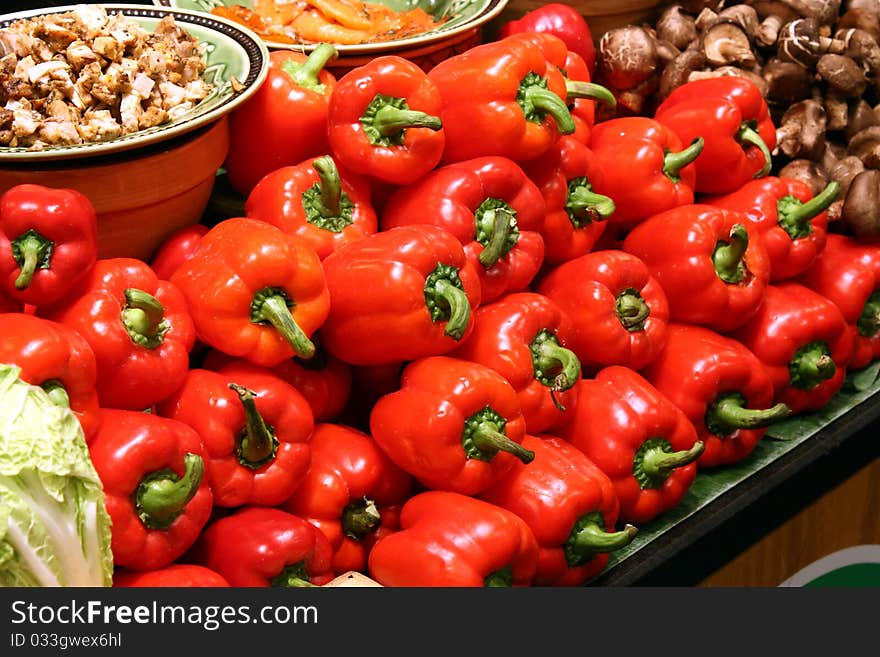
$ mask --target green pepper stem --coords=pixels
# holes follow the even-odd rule
[[[529,85],[522,90],[525,100],[535,108],[550,115],[556,123],[559,133],[565,135],[573,133],[575,129],[575,124],[570,112],[564,101],[552,91],[538,85]]]
[[[449,309],[449,314],[444,333],[455,340],[461,339],[468,325],[470,318],[470,303],[465,292],[453,284],[443,279],[435,281],[434,292],[445,301]]]
[[[324,86],[319,79],[319,74],[328,62],[336,59],[338,52],[334,46],[328,43],[321,43],[310,53],[305,62],[297,63],[290,60],[284,61],[281,66],[282,70],[289,75],[298,86],[315,91],[323,91]]]
[[[702,441],[697,441],[690,449],[676,452],[666,452],[658,447],[647,450],[642,457],[641,468],[650,479],[665,479],[672,470],[689,464],[697,460],[706,447]]]
[[[650,308],[638,293],[634,290],[627,289],[617,296],[615,307],[616,314],[619,320],[625,329],[631,332],[643,329],[646,321],[650,314]]]
[[[745,275],[745,270],[743,259],[748,247],[749,240],[746,228],[741,224],[734,224],[731,229],[729,235],[729,241],[719,241],[715,248],[712,257],[716,273],[725,283],[734,284],[741,282]]]
[[[710,409],[713,424],[717,424],[732,430],[739,429],[756,429],[765,427],[790,415],[791,411],[785,403],[779,403],[768,409],[745,409],[743,399],[737,395],[730,395],[722,398],[713,403]]]
[[[600,101],[612,108],[616,106],[616,98],[610,90],[603,86],[595,83],[566,79],[566,99],[569,103],[576,99],[591,99]]]
[[[794,196],[787,196],[779,200],[777,204],[778,212],[778,223],[786,232],[792,240],[805,237],[812,232],[810,221],[816,216],[827,209],[839,195],[840,185],[835,181],[831,181],[824,190],[807,202],[802,202]]]
[[[507,452],[513,455],[524,463],[529,463],[536,457],[534,452],[523,447],[500,432],[489,422],[480,422],[475,429],[472,435],[473,442],[483,452],[495,453],[499,451]]]
[[[622,548],[629,544],[637,534],[638,530],[628,523],[622,531],[614,532],[606,532],[603,526],[596,522],[584,523],[570,540],[569,547],[573,552],[583,554],[608,553]]]
[[[484,587],[494,588],[501,587],[512,587],[512,570],[510,566],[508,566],[491,573],[484,578]]]
[[[396,135],[409,128],[427,128],[434,131],[442,129],[442,122],[440,118],[420,111],[397,108],[391,105],[385,105],[376,111],[372,124],[379,134],[385,137]]]
[[[836,372],[836,365],[829,353],[828,346],[820,341],[806,346],[796,353],[789,365],[791,385],[801,389],[808,390],[820,384],[824,381],[834,376]]]
[[[602,221],[615,211],[615,203],[610,197],[596,193],[589,186],[578,186],[570,191],[566,201],[565,208],[570,218],[575,217],[580,218],[587,217],[592,221]]]
[[[381,523],[381,515],[374,501],[366,498],[346,505],[342,515],[342,528],[345,535],[355,540],[360,540],[376,528]]]
[[[298,563],[286,566],[277,576],[272,579],[270,583],[272,587],[297,588],[316,587],[310,582],[303,561]]]
[[[124,292],[126,305],[122,313],[122,321],[132,340],[136,343],[149,348],[154,348],[161,344],[162,337],[169,328],[164,316],[164,309],[161,303],[157,298],[142,290],[134,288],[126,288]]]
[[[704,141],[702,137],[697,137],[688,147],[681,151],[677,152],[669,152],[665,154],[662,170],[667,177],[674,182],[680,181],[680,173],[681,169],[690,164],[699,156],[704,147]]]
[[[56,380],[51,380],[45,382],[40,386],[47,394],[54,405],[61,407],[70,408],[70,401],[68,393],[62,384]]]
[[[167,528],[182,512],[197,492],[204,474],[204,462],[198,454],[188,453],[184,457],[185,473],[180,477],[170,470],[153,473],[142,480],[135,493],[135,505],[139,516],[146,526],[153,528]]]
[[[478,259],[485,269],[491,269],[501,257],[506,247],[514,218],[512,214],[503,208],[485,210],[482,221],[492,226],[488,243],[479,254]]]
[[[36,233],[32,233],[25,236],[22,240],[18,242],[22,262],[20,272],[14,283],[16,289],[21,290],[27,288],[30,284],[38,266],[43,251],[46,245],[46,240],[40,237]]]
[[[737,134],[737,140],[742,143],[751,144],[759,148],[764,156],[765,162],[763,168],[754,174],[753,178],[759,178],[765,176],[770,172],[772,164],[772,160],[770,151],[766,144],[757,131],[747,122],[742,123]]]
[[[288,307],[286,299],[281,295],[270,295],[265,298],[260,305],[258,312],[259,318],[269,322],[293,348],[297,356],[308,359],[315,354],[315,346],[295,321]]]
[[[561,371],[554,379],[553,389],[557,391],[567,390],[576,384],[581,374],[581,365],[579,360],[573,352],[553,341],[547,340],[537,346],[538,353],[535,364],[541,372],[552,371],[561,367]]]
[[[228,387],[238,395],[244,410],[246,422],[239,443],[239,456],[250,466],[260,466],[273,458],[275,451],[275,441],[273,433],[266,424],[255,404],[255,392],[235,383],[229,383]]]
[[[880,292],[874,292],[868,299],[864,305],[857,322],[857,328],[859,335],[869,338],[874,337],[880,330]]]
[[[319,185],[320,191],[320,203],[317,208],[322,217],[337,217],[340,213],[340,202],[342,193],[341,182],[337,166],[331,156],[322,156],[311,164],[318,174],[320,179]]]

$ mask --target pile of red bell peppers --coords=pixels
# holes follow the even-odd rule
[[[75,192],[22,184],[0,199],[0,357],[77,414],[107,494],[119,586],[316,586],[348,570],[363,571],[387,586],[539,586],[584,584],[648,523],[678,504],[699,473],[746,460],[771,422],[819,409],[841,388],[845,374],[880,357],[880,247],[829,230],[825,210],[839,192],[834,183],[815,197],[803,183],[771,176],[775,131],[757,87],[736,76],[691,82],[675,90],[652,117],[619,118],[594,125],[594,102],[614,102],[608,91],[591,83],[587,63],[555,35],[541,31],[512,34],[454,56],[427,72],[396,56],[383,56],[336,79],[324,69],[334,50],[324,45],[309,55],[274,51],[268,82],[233,116],[228,175],[246,201],[244,215],[186,229],[170,237],[152,262],[97,258],[96,218],[88,200]]]

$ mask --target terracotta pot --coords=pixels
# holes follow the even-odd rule
[[[225,117],[212,124],[177,139],[115,155],[28,165],[0,166],[0,193],[18,184],[31,183],[50,187],[75,189],[86,195],[94,206],[98,216],[99,258],[131,257],[149,261],[165,238],[178,228],[198,223],[209,201],[218,168],[222,165],[228,150],[228,121]]]

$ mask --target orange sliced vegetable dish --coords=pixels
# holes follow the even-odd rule
[[[420,8],[399,12],[380,4],[353,0],[253,0],[253,10],[237,5],[212,8],[212,13],[244,24],[265,39],[282,43],[318,43],[323,42],[344,45],[350,45],[397,40],[421,34],[434,28],[442,23]]]

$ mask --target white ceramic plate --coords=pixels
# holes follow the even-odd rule
[[[435,29],[412,37],[387,41],[353,45],[347,44],[333,44],[341,57],[351,55],[365,55],[405,49],[417,46],[424,46],[482,26],[500,13],[507,4],[508,0],[366,0],[388,6],[398,11],[420,7],[435,16],[446,16],[447,20]],[[201,11],[209,14],[214,7],[239,5],[252,8],[251,0],[151,0],[158,6]],[[295,44],[265,40],[267,47],[278,49],[294,49],[308,53],[318,44],[312,43]]]
[[[39,151],[20,148],[0,147],[0,163],[43,161],[88,157],[132,149],[164,141],[204,126],[230,112],[254,93],[264,81],[268,73],[268,49],[260,38],[244,26],[203,12],[151,7],[142,5],[100,4],[109,13],[121,13],[131,18],[147,30],[152,31],[162,18],[169,14],[173,15],[175,22],[205,45],[207,67],[203,77],[213,85],[212,93],[190,111],[173,121],[106,141],[72,145],[48,146]],[[74,9],[73,5],[19,12],[0,16],[0,28],[4,27],[21,18],[68,12]],[[241,84],[241,89],[237,94],[231,82],[233,77]]]

